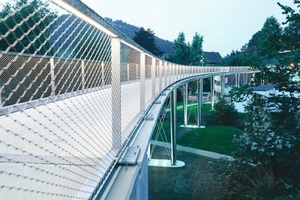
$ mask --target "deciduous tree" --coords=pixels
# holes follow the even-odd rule
[[[163,53],[157,46],[155,42],[155,36],[154,38],[155,33],[150,29],[145,30],[142,26],[137,33],[136,31],[133,39],[135,42],[150,52],[159,57],[163,55],[164,51]]]

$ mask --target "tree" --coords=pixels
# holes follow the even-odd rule
[[[189,65],[190,63],[190,45],[188,44],[186,44],[185,38],[185,34],[182,32],[180,32],[177,39],[175,40],[173,45],[174,53],[171,58],[171,61],[176,63],[179,64]]]
[[[164,54],[157,46],[155,42],[154,32],[150,29],[149,28],[146,30],[142,27],[141,27],[138,32],[135,32],[135,36],[133,38],[134,41],[141,46],[150,52],[159,57],[163,55]]]
[[[268,67],[264,65],[255,66],[263,72],[268,83],[273,84],[280,94],[275,96],[265,97],[253,94],[249,96],[251,101],[247,108],[247,121],[245,133],[236,139],[239,149],[236,155],[236,159],[242,163],[255,164],[256,169],[260,167],[272,172],[273,179],[276,190],[286,193],[292,193],[300,190],[300,175],[294,172],[300,168],[300,142],[299,111],[300,103],[299,98],[295,98],[295,94],[300,91],[299,81],[295,81],[293,78],[295,74],[299,74],[299,59],[300,45],[299,41],[300,35],[300,13],[287,6],[279,4],[287,16],[286,27],[283,32],[274,18],[268,18],[262,29],[258,35],[257,44],[257,51],[260,59],[275,57],[278,62],[273,67]],[[294,0],[295,3],[299,8],[300,0]],[[282,50],[288,50],[283,53]]]
[[[267,19],[264,24],[262,29],[257,33],[257,49],[260,56],[269,58],[272,57],[277,56],[278,52],[282,49],[282,45],[281,41],[282,37],[282,28],[281,28],[279,23],[276,18],[272,16],[272,17],[267,18]]]
[[[0,31],[1,35],[0,40],[0,50],[5,51],[21,52],[25,53],[38,54],[51,54],[51,46],[48,41],[49,31],[53,20],[57,14],[50,10],[49,5],[43,1],[37,0],[13,0],[13,4],[6,3],[4,7],[0,12],[0,17],[5,20],[0,22]]]
[[[196,32],[193,38],[192,44],[191,47],[191,65],[198,66],[203,65],[203,46],[203,36],[201,36]]]

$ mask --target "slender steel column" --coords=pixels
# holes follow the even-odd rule
[[[214,76],[212,76],[211,79],[210,83],[211,85],[211,109],[214,110],[214,102],[215,98],[214,87]]]
[[[187,113],[189,112],[187,112],[188,96],[188,83],[187,83],[183,85],[183,103],[184,119],[184,126],[186,127],[188,124],[188,120]]]
[[[120,38],[112,38],[111,42],[112,64],[112,83],[111,81],[112,87],[112,132],[113,136],[112,137],[112,144],[114,148],[119,149],[121,146],[121,94],[121,89],[120,68],[121,63],[120,54],[120,48],[121,44],[120,42]]]
[[[225,80],[224,75],[221,75],[221,78],[220,82],[221,80],[220,86],[221,84],[221,95],[223,98],[224,94],[224,91],[225,87],[224,89],[225,85]]]
[[[175,165],[176,163],[176,131],[177,115],[176,117],[177,109],[177,89],[174,89],[171,94],[170,99],[171,104],[170,115],[170,123],[171,141],[171,165]]]
[[[203,78],[201,78],[201,79],[197,81],[198,97],[198,119],[197,126],[200,127],[202,126],[202,104],[203,88]]]

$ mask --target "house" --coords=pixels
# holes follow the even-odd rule
[[[247,89],[255,93],[268,97],[276,95],[276,91],[274,86],[272,85],[260,85],[258,86],[250,87]]]
[[[217,65],[222,64],[220,63],[224,60],[223,59],[220,54],[219,52],[203,52],[204,60],[207,65]]]
[[[246,90],[252,91],[250,92],[255,93],[262,95],[263,96],[269,97],[275,95],[276,95],[277,92],[274,86],[272,85],[261,85],[257,86],[250,87]],[[250,99],[251,98],[247,98],[245,101],[241,102],[234,102],[235,107],[238,111],[239,112],[244,113],[246,112],[245,107],[249,103]]]

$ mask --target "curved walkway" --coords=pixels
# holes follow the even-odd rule
[[[199,155],[215,159],[226,159],[230,161],[232,161],[235,159],[231,156],[230,156],[213,152],[204,150],[197,149],[195,148],[187,147],[179,145],[177,145],[177,149],[178,151],[182,151]],[[167,148],[170,148],[170,143],[163,142],[159,141],[155,141],[151,140],[150,143],[150,144]]]

